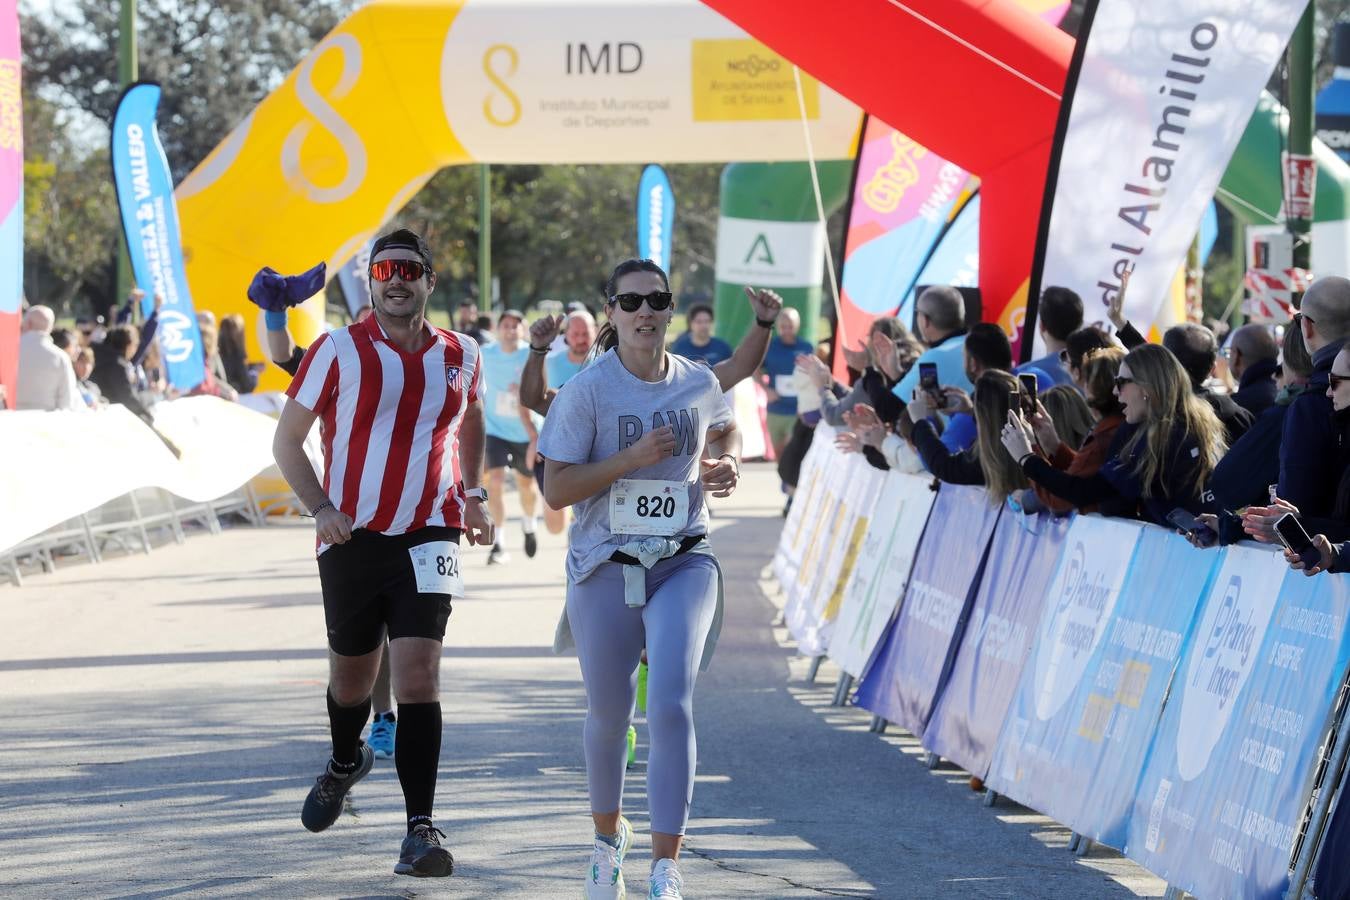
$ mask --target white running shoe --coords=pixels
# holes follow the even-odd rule
[[[589,900],[621,900],[627,896],[622,869],[623,859],[632,842],[633,830],[626,817],[621,816],[619,822],[619,844],[617,848],[597,838],[594,843],[591,862],[587,872],[585,897]]]
[[[648,900],[682,900],[682,878],[674,860],[670,859],[660,859],[655,865],[649,880]]]

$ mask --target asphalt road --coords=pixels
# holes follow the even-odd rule
[[[465,567],[471,595],[452,614],[442,670],[445,731],[437,814],[458,863],[449,880],[416,880],[391,874],[402,833],[402,802],[392,761],[383,761],[354,792],[348,813],[323,835],[309,834],[299,824],[300,804],[327,754],[324,630],[310,524],[295,521],[262,529],[239,528],[95,565],[76,565],[0,590],[0,713],[7,727],[0,749],[0,895],[30,897],[579,897],[590,837],[580,737],[584,704],[576,661],[548,650],[562,599],[562,537],[544,536],[536,559],[524,558],[517,523],[506,527],[512,561],[489,569],[483,551],[468,552]],[[807,665],[772,622],[776,593],[764,576],[781,524],[781,496],[768,466],[750,466],[739,494],[718,504],[713,537],[727,577],[728,618],[712,669],[699,682],[696,706],[701,762],[682,869],[690,898],[1120,898],[1162,895],[1163,883],[1108,851],[1077,859],[1065,849],[1069,832],[1027,809],[1005,805],[986,809],[958,770],[921,767],[917,742],[904,734],[872,735],[863,711],[829,706],[836,674],[827,664],[815,685],[804,682]],[[642,762],[631,772],[624,806],[642,835],[625,868],[631,886],[644,887],[648,854]]]

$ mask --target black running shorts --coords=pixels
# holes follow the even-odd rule
[[[509,467],[524,476],[530,476],[532,471],[528,464],[528,442],[513,442],[487,434],[485,448],[486,466],[488,470]]]
[[[457,546],[460,542],[460,529],[440,526],[430,526],[400,535],[388,535],[356,528],[349,542],[328,548],[318,558],[329,647],[340,656],[361,656],[378,648],[386,638],[420,637],[442,641],[451,609],[451,594],[419,592],[410,550],[431,541],[448,541]]]

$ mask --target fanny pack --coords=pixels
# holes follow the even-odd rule
[[[678,548],[671,556],[677,556],[688,552],[705,539],[706,535],[701,534],[688,536],[682,539]],[[610,561],[624,565],[643,565],[639,559],[629,554],[617,550],[610,556]]]

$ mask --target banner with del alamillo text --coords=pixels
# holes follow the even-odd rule
[[[1088,321],[1102,319],[1104,307],[1119,291],[1122,273],[1132,272],[1124,313],[1144,334],[1153,324],[1261,93],[1308,0],[1265,0],[1259,4],[1228,0],[1098,0],[1067,84],[1044,208],[1030,303],[1046,285],[1068,286],[1083,296]]]
[[[201,337],[186,278],[171,171],[157,132],[156,114],[161,92],[158,84],[143,81],[129,86],[121,95],[114,118],[111,141],[113,173],[129,258],[137,285],[145,292],[141,312],[148,317],[154,307],[154,294],[163,297],[157,335],[169,382],[180,391],[187,392],[203,381],[205,371]],[[247,282],[239,281],[240,293]],[[216,286],[227,293],[228,285]]]

